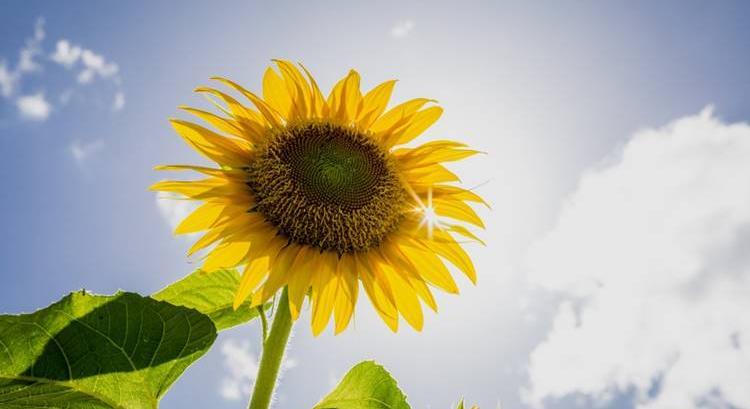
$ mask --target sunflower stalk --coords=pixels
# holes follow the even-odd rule
[[[267,337],[264,337],[263,348],[259,367],[252,395],[248,409],[268,409],[277,381],[281,365],[291,332],[293,322],[289,308],[288,299],[288,289],[284,287],[277,307],[274,314],[272,325]]]

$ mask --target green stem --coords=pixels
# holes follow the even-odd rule
[[[261,359],[252,397],[249,405],[249,409],[268,409],[277,380],[281,364],[291,331],[292,325],[293,324],[288,304],[288,289],[285,287],[282,292],[278,306],[275,312],[270,332],[264,342]]]

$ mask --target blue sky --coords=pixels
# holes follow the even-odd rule
[[[749,243],[745,163],[738,155],[748,153],[744,123],[750,120],[750,6],[741,2],[586,3],[422,2],[209,3],[57,2],[25,1],[0,4],[0,85],[9,84],[0,97],[0,179],[3,189],[0,212],[4,236],[0,252],[0,311],[16,313],[35,310],[80,287],[107,294],[120,288],[149,294],[196,267],[184,254],[190,240],[172,237],[165,212],[180,210],[158,201],[146,187],[163,177],[152,170],[155,164],[201,161],[172,132],[167,121],[181,104],[206,105],[191,89],[222,74],[259,90],[261,75],[273,57],[303,62],[326,89],[350,68],[359,69],[366,87],[393,78],[399,79],[395,100],[424,96],[437,99],[447,112],[425,138],[459,138],[489,154],[458,167],[467,186],[477,186],[493,207],[485,212],[487,248],[473,248],[481,278],[476,288],[464,279],[460,297],[440,296],[441,314],[429,315],[421,335],[406,329],[393,336],[365,304],[359,307],[354,328],[337,337],[327,334],[313,340],[307,325],[298,325],[289,354],[296,364],[286,374],[278,395],[279,407],[311,407],[353,363],[374,357],[397,375],[414,408],[446,408],[462,396],[487,408],[551,407],[701,407],[750,407],[750,397],[735,388],[735,382],[750,382],[749,366],[723,368],[735,381],[715,374],[687,377],[707,356],[720,355],[728,362],[750,362],[742,335],[750,338],[750,324],[738,318],[742,305],[733,295],[750,281],[750,262],[739,249]],[[163,401],[163,407],[240,408],[246,403],[221,395],[232,373],[221,350],[257,353],[257,330],[248,328],[224,333],[209,356],[190,369]],[[54,56],[61,40],[82,54],[68,67]],[[673,314],[667,322],[649,321],[644,305]],[[739,346],[722,350],[714,343],[730,334]],[[25,69],[19,53],[36,49]],[[696,334],[694,343],[669,334]],[[687,287],[702,290],[684,295]],[[716,319],[708,311],[726,313]]]

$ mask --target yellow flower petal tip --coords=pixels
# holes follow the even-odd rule
[[[276,58],[264,75],[262,92],[254,93],[223,77],[210,77],[230,89],[226,92],[200,85],[193,91],[202,93],[221,111],[216,114],[182,105],[178,107],[205,122],[203,126],[177,118],[168,119],[177,133],[193,148],[217,166],[160,165],[154,170],[194,170],[204,175],[200,180],[160,182],[149,189],[171,193],[203,203],[174,230],[179,234],[203,232],[188,254],[207,248],[203,269],[243,267],[242,279],[232,307],[237,310],[247,299],[259,305],[285,286],[289,287],[291,316],[296,319],[308,293],[312,308],[312,333],[317,337],[333,322],[335,335],[344,331],[350,324],[361,287],[388,328],[397,333],[401,317],[418,332],[424,325],[422,304],[438,311],[430,287],[458,295],[459,291],[446,264],[453,264],[476,284],[476,271],[462,245],[464,241],[483,242],[463,224],[484,228],[484,223],[469,204],[486,204],[479,195],[460,186],[460,179],[444,165],[476,154],[462,143],[440,139],[413,147],[412,141],[421,136],[444,112],[435,99],[417,98],[389,108],[389,102],[396,79],[387,81],[364,93],[360,88],[360,75],[354,68],[327,93],[322,92],[306,67]]]

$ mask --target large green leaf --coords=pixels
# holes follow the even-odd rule
[[[152,298],[177,305],[195,309],[209,316],[213,321],[219,331],[227,329],[247,322],[258,317],[258,309],[250,307],[250,301],[246,302],[236,310],[233,309],[233,301],[240,282],[240,274],[234,270],[224,270],[208,273],[199,270],[168,286],[152,296]]]
[[[0,316],[0,408],[46,408],[91,409],[95,408],[148,409],[157,407],[158,400],[185,369],[208,350],[216,338],[216,327],[207,316],[191,309],[174,305],[131,293],[121,293],[111,296],[92,295],[82,291],[70,294],[55,304],[31,314]]]
[[[405,396],[399,388],[395,379],[381,366],[371,361],[366,361],[358,364],[351,369],[335,389],[319,403],[313,409],[410,409]]]

